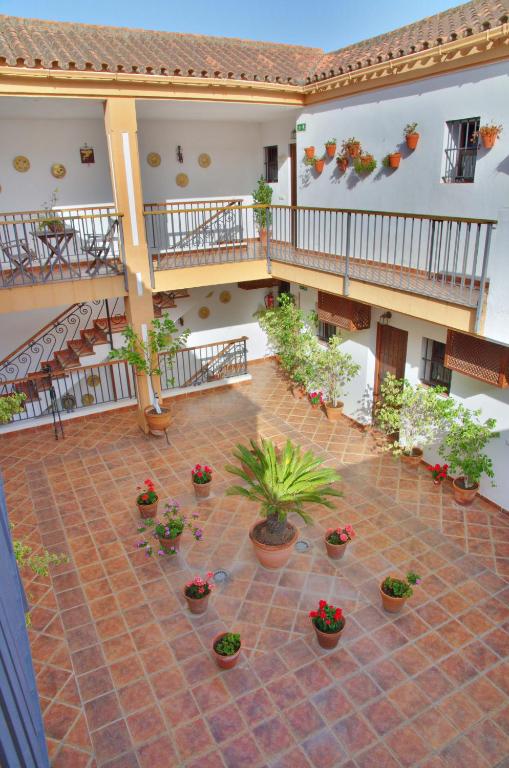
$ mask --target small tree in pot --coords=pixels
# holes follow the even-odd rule
[[[351,355],[342,349],[343,340],[340,335],[335,335],[330,338],[327,347],[318,344],[314,351],[313,364],[317,384],[326,396],[326,407],[328,419],[337,420],[342,412],[343,404],[340,399],[346,394],[346,386],[357,374],[360,369],[360,365],[356,363]]]
[[[260,241],[262,245],[267,245],[267,232],[272,220],[272,213],[268,207],[272,204],[273,188],[261,176],[258,181],[257,186],[252,194],[253,199],[255,206],[266,206],[262,207],[254,208],[254,218],[259,230]]]
[[[125,360],[134,367],[138,375],[147,375],[153,404],[145,409],[145,417],[150,431],[164,431],[169,425],[171,417],[169,408],[162,408],[158,402],[158,395],[154,392],[153,376],[160,376],[159,355],[164,352],[167,365],[175,356],[178,350],[184,347],[190,332],[187,329],[181,332],[167,313],[161,318],[157,318],[153,320],[146,339],[140,337],[131,326],[127,326],[122,333],[125,342],[122,347],[110,351],[108,359]]]
[[[479,487],[480,480],[483,474],[493,480],[494,474],[492,459],[483,451],[491,440],[500,436],[494,430],[496,426],[496,420],[490,417],[484,422],[480,421],[481,409],[472,411],[462,406],[457,411],[456,418],[449,426],[439,449],[440,455],[447,461],[449,468],[453,473],[459,471],[463,473],[453,481],[453,489],[455,500],[459,503],[465,505],[472,503]]]
[[[395,456],[400,456],[409,463],[418,465],[423,453],[423,447],[433,444],[453,420],[458,407],[453,400],[445,396],[446,390],[442,387],[426,387],[419,385],[414,387],[407,379],[398,379],[389,372],[382,383],[380,390],[381,399],[376,405],[376,424],[388,437],[387,449]]]
[[[321,460],[308,451],[303,453],[300,447],[288,441],[282,451],[277,452],[272,440],[262,440],[261,445],[251,440],[250,447],[237,445],[234,455],[244,466],[226,465],[226,470],[240,478],[246,485],[234,485],[227,489],[227,495],[237,495],[259,504],[263,519],[258,521],[251,527],[250,537],[260,563],[269,568],[278,568],[286,564],[298,535],[298,529],[287,520],[288,514],[294,511],[307,523],[311,520],[305,509],[305,504],[317,504],[330,508],[334,507],[329,498],[341,496],[341,492],[331,486],[341,478],[333,469],[323,466]]]

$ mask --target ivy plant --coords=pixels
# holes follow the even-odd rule
[[[12,541],[15,558],[19,569],[28,568],[35,576],[48,576],[50,566],[55,565],[59,565],[68,561],[68,555],[61,553],[51,553],[44,549],[38,554],[33,554],[33,548],[19,539],[13,539]],[[31,623],[30,614],[28,610],[25,614],[26,627],[30,627]],[[30,600],[31,596],[29,592],[27,596]]]
[[[452,473],[461,471],[465,488],[473,488],[478,485],[483,474],[493,480],[494,473],[492,460],[484,450],[492,439],[499,437],[499,433],[495,432],[496,422],[495,418],[489,418],[482,422],[480,409],[473,411],[460,405],[455,420],[450,424],[439,449],[440,454],[448,464]]]

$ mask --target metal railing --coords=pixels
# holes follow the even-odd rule
[[[92,206],[78,208],[17,212],[0,214],[0,288],[67,280],[84,279],[122,274],[124,270],[124,253],[122,241],[122,214],[118,213],[110,206]]]
[[[186,348],[179,350],[174,358],[170,358],[163,353],[159,357],[159,364],[161,372],[161,384],[162,390],[195,386],[236,376],[247,374],[247,337],[240,338]]]
[[[136,398],[136,384],[133,370],[126,361],[107,361],[93,365],[67,370],[51,375],[41,372],[31,376],[0,383],[0,397],[16,393],[24,393],[26,397],[23,410],[12,418],[13,422],[25,421],[53,415],[52,407],[55,403],[55,410],[61,413],[71,413],[82,408],[127,400]]]
[[[244,205],[242,199],[227,199],[208,202],[156,203],[146,204],[144,213],[149,256],[153,270],[161,270],[266,258],[266,245],[260,243],[256,221],[263,206]]]

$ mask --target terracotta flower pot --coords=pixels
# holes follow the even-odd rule
[[[414,447],[410,454],[402,453],[401,458],[402,462],[410,466],[418,466],[422,458],[423,454],[422,449]]]
[[[157,513],[158,503],[159,499],[157,498],[155,502],[151,504],[143,504],[137,503],[137,507],[140,515],[143,519],[150,519],[155,517]]]
[[[464,478],[460,477],[453,480],[453,493],[455,501],[463,506],[467,506],[473,503],[478,491],[479,485],[477,482],[473,488],[463,488]]]
[[[324,159],[320,159],[315,161],[314,168],[317,173],[320,174],[322,173],[324,169],[325,161]]]
[[[309,147],[304,148],[305,154],[307,159],[314,159],[315,149],[314,145]]]
[[[209,482],[201,484],[193,482],[193,485],[196,498],[205,498],[209,497],[211,489],[212,481],[211,479]]]
[[[215,660],[218,666],[223,669],[230,669],[234,667],[237,663],[240,654],[241,646],[236,653],[231,656],[223,656],[215,651],[215,647],[216,643],[227,633],[223,632],[215,636],[212,645],[212,649]]]
[[[367,166],[374,161],[373,160],[373,155],[369,154],[366,154],[361,156],[360,161],[363,166]]]
[[[200,598],[194,598],[187,595],[184,587],[184,596],[187,602],[188,606],[190,612],[197,615],[205,613],[208,607],[209,598],[211,593],[210,592],[204,596]]]
[[[259,236],[260,244],[265,247],[267,244],[268,236],[266,227],[261,227],[259,230]]]
[[[326,145],[326,151],[327,155],[329,158],[333,158],[336,152],[336,144],[330,144]]]
[[[395,169],[399,167],[401,159],[401,153],[397,152],[395,153],[389,154],[388,159],[390,168]]]
[[[169,408],[165,407],[161,407],[161,414],[157,413],[152,406],[147,406],[144,410],[144,412],[148,428],[151,433],[156,432],[164,432],[169,426],[171,422],[171,413]]]
[[[406,135],[406,141],[407,147],[413,151],[416,147],[418,143],[420,137],[420,133],[412,133]]]
[[[333,407],[331,403],[327,402],[326,405],[326,411],[328,419],[332,421],[337,421],[340,419],[343,412],[344,403],[340,402],[337,406]]]
[[[327,551],[328,556],[332,559],[341,559],[344,555],[346,551],[347,546],[349,542],[348,541],[340,544],[336,544],[330,543],[327,539],[327,533],[324,537],[325,546]]]
[[[172,539],[159,537],[158,539],[162,549],[168,550],[173,547],[176,551],[180,551],[180,546],[182,535],[182,533]]]
[[[340,172],[344,173],[347,170],[349,163],[347,158],[338,158],[337,164],[340,171]]]
[[[497,138],[497,133],[481,133],[480,135],[483,146],[485,149],[489,149],[493,148]]]
[[[406,597],[394,597],[387,594],[383,591],[382,586],[384,580],[380,584],[380,593],[382,600],[382,604],[385,611],[393,613],[397,613],[401,611],[407,599]]]
[[[336,647],[339,641],[341,635],[345,627],[346,621],[343,617],[343,624],[342,628],[338,631],[333,633],[327,633],[322,631],[318,629],[314,623],[313,618],[311,621],[316,634],[317,639],[320,646],[325,649],[331,649]]]
[[[250,528],[249,534],[254,550],[256,556],[261,565],[269,569],[277,569],[283,567],[288,561],[292,553],[294,545],[297,540],[299,532],[296,527],[292,538],[284,544],[276,545],[263,544],[255,539],[253,534],[255,527],[266,520],[259,519]]]
[[[347,149],[348,155],[353,159],[359,157],[361,151],[361,147],[360,143],[358,144],[350,145]]]

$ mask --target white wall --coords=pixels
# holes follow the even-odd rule
[[[31,118],[0,119],[0,162],[1,176],[0,211],[18,211],[40,209],[49,198],[53,190],[58,189],[58,205],[110,204],[113,200],[104,121],[97,119],[37,119],[35,110]],[[81,163],[79,149],[85,143],[94,148],[95,163],[89,166]],[[16,172],[11,161],[18,155],[28,156],[31,165],[30,170],[24,173]],[[52,163],[62,163],[68,171],[63,179],[55,179],[51,173]]]
[[[295,116],[288,116],[283,119],[269,122],[261,124],[261,147],[277,145],[278,149],[278,182],[271,184],[273,191],[273,195],[272,202],[276,205],[289,205],[291,202],[291,163],[289,155],[289,147],[290,143],[295,141],[292,137],[292,132],[295,128]]]
[[[0,360],[3,359],[37,332],[45,325],[51,321],[65,309],[65,305],[60,307],[53,307],[0,315]]]

